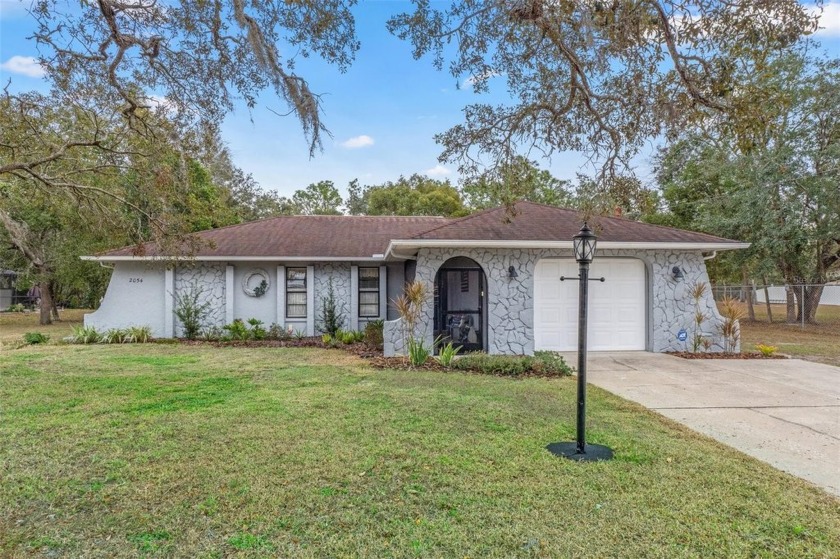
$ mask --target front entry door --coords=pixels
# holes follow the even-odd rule
[[[435,287],[435,338],[440,337],[442,345],[451,341],[453,345],[462,347],[461,352],[480,351],[484,350],[484,300],[485,296],[484,275],[482,269],[450,268],[443,268],[439,271]]]

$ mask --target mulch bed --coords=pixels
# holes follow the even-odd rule
[[[700,352],[696,353],[690,352],[666,352],[667,354],[686,359],[733,359],[737,360],[768,359],[788,359],[788,356],[779,354],[767,355],[758,352],[740,353],[704,353]]]

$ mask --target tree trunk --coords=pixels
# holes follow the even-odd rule
[[[824,285],[812,285],[805,288],[804,308],[805,316],[805,321],[810,324],[816,324],[816,314],[824,287]]]
[[[764,292],[766,307],[768,319],[771,324],[773,323],[772,311],[770,302],[769,291],[766,278],[763,278],[763,282],[764,284],[763,288]]]
[[[50,283],[49,281],[42,281],[39,283],[40,293],[40,325],[47,325],[52,324],[53,320],[52,319],[53,301]]]
[[[786,294],[786,322],[792,324],[797,323],[796,301],[794,292],[796,287],[789,284],[785,286]]]
[[[746,268],[742,268],[742,280],[744,297],[746,298],[748,316],[747,318],[749,322],[755,322],[755,311],[753,303],[753,291],[752,286],[749,281],[748,274]]]
[[[52,319],[55,321],[61,321],[59,313],[57,306],[57,290],[54,281],[50,281],[50,293],[52,301],[51,311],[52,315]]]

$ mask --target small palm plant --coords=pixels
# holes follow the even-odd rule
[[[734,353],[737,349],[740,338],[740,332],[739,321],[743,319],[746,315],[742,306],[737,299],[730,297],[724,297],[720,304],[720,312],[724,319],[720,327],[720,332],[724,339],[724,351],[728,353]]]
[[[709,317],[701,310],[701,301],[706,294],[707,284],[698,282],[691,285],[689,293],[694,302],[695,311],[694,316],[694,331],[692,339],[692,353],[698,353],[701,347],[707,348],[707,352],[711,345],[703,335],[702,330],[702,325]]]
[[[417,339],[417,325],[422,317],[423,306],[428,298],[428,290],[426,284],[418,281],[414,281],[406,284],[404,292],[401,296],[393,300],[394,306],[402,319],[402,325],[403,347],[409,351],[409,357],[413,353],[420,359],[424,353],[428,357],[429,352],[422,341]]]

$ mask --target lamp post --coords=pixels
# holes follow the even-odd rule
[[[575,258],[579,265],[579,278],[571,278],[561,277],[561,281],[578,279],[579,283],[578,349],[577,416],[577,434],[576,441],[552,443],[545,447],[553,454],[577,461],[587,461],[610,460],[613,456],[613,451],[604,445],[587,444],[585,434],[586,394],[587,323],[589,268],[594,257],[597,243],[597,237],[585,222],[578,234],[573,237],[573,245]],[[595,281],[605,281],[604,277],[595,279]]]

